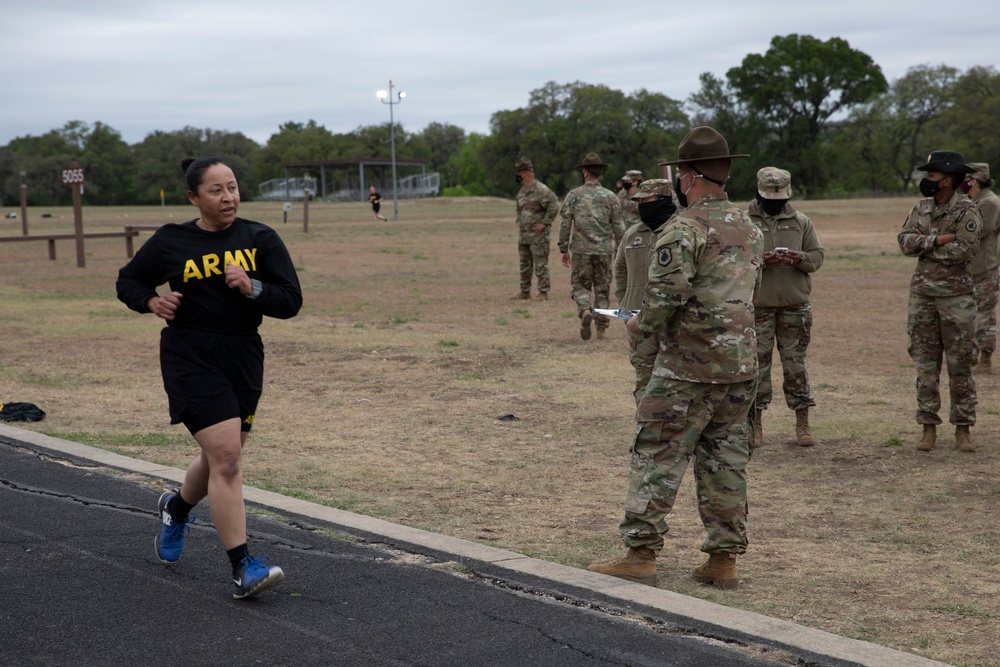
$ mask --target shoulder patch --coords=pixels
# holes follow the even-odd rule
[[[966,224],[966,230],[971,233],[976,231],[978,227],[975,219],[970,219]]]
[[[657,262],[660,267],[667,267],[673,262],[673,255],[671,247],[667,246],[659,249],[657,255]]]

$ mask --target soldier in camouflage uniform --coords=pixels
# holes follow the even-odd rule
[[[931,153],[926,164],[916,168],[927,173],[920,183],[920,191],[926,198],[919,201],[905,221],[898,235],[899,246],[905,255],[919,257],[910,286],[908,324],[909,352],[917,371],[917,403],[916,422],[923,425],[923,434],[916,446],[921,451],[931,450],[936,442],[936,425],[942,422],[938,414],[941,404],[939,387],[942,359],[946,357],[950,386],[950,422],[956,425],[956,445],[963,453],[976,451],[969,430],[976,420],[976,386],[971,370],[978,354],[975,336],[976,302],[970,264],[977,251],[982,225],[979,210],[975,203],[959,190],[958,186],[973,169],[966,164],[962,153],[940,150]]]
[[[547,301],[550,288],[550,277],[548,263],[550,244],[551,227],[559,209],[558,198],[546,185],[535,179],[532,161],[522,158],[515,163],[515,177],[522,185],[516,200],[517,223],[519,230],[518,247],[520,262],[520,291],[513,299],[530,299],[532,271],[537,276],[538,299]]]
[[[980,359],[973,369],[974,374],[992,373],[992,356],[996,348],[996,308],[998,300],[998,268],[1000,264],[998,241],[1000,234],[1000,198],[989,189],[993,184],[987,163],[970,163],[969,167],[976,169],[960,187],[979,206],[982,222],[982,230],[979,249],[970,266],[976,290],[977,309],[976,328]]]
[[[657,556],[668,528],[666,521],[689,460],[694,459],[698,507],[708,535],[702,549],[710,558],[692,573],[696,581],[726,589],[737,588],[736,556],[746,550],[748,425],[757,379],[757,363],[752,300],[761,269],[763,239],[760,230],[729,200],[725,190],[732,159],[747,155],[731,155],[725,138],[711,127],[693,128],[679,145],[679,160],[659,164],[678,164],[677,194],[683,192],[691,204],[663,227],[656,243],[641,311],[627,323],[634,335],[660,335],[661,344],[652,375],[637,411],[637,429],[632,447],[625,515],[618,529],[629,552],[624,559],[591,565],[589,570],[655,586]]]
[[[758,383],[752,427],[751,449],[762,445],[762,414],[772,399],[771,370],[774,346],[776,341],[783,372],[783,391],[787,406],[796,413],[796,441],[799,446],[811,446],[816,444],[809,422],[809,407],[816,405],[811,395],[806,365],[806,351],[811,338],[812,316],[810,275],[821,267],[825,254],[811,221],[789,203],[791,193],[789,172],[775,167],[766,167],[759,170],[757,176],[757,197],[749,204],[748,215],[764,234],[764,245],[762,283],[755,304],[755,328],[757,339]]]
[[[632,202],[636,204],[641,221],[628,228],[617,250],[614,267],[616,299],[620,308],[639,310],[642,306],[653,250],[660,230],[677,209],[673,199],[673,189],[669,180],[661,179],[651,179],[643,182],[632,197]],[[630,354],[630,361],[636,371],[636,382],[633,394],[638,406],[652,373],[655,357],[659,349],[657,336],[637,336],[627,331]]]
[[[640,222],[637,205],[632,199],[643,181],[642,172],[638,170],[630,170],[625,173],[623,184],[623,188],[618,194],[619,202],[622,209],[624,225],[626,229]]]
[[[625,232],[620,205],[616,195],[600,185],[600,176],[607,167],[595,153],[588,153],[582,163],[574,167],[582,172],[583,185],[568,193],[560,210],[561,222],[558,245],[563,266],[571,266],[572,299],[576,302],[581,323],[580,335],[583,340],[590,340],[592,320],[596,325],[598,339],[603,339],[610,322],[606,316],[593,314],[593,308],[609,309],[614,247],[611,241],[619,242]]]

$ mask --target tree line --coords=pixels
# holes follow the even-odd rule
[[[531,92],[525,107],[493,113],[488,134],[470,133],[452,124],[435,122],[414,134],[395,124],[397,160],[426,160],[428,170],[441,173],[442,195],[514,196],[518,188],[511,169],[521,155],[531,158],[539,178],[561,196],[580,183],[573,166],[588,152],[596,152],[610,165],[608,181],[631,169],[641,169],[647,178],[655,176],[657,160],[675,157],[679,141],[692,125],[711,124],[727,136],[732,152],[752,154],[752,160],[734,162],[730,193],[744,199],[753,195],[756,169],[770,164],[791,170],[796,196],[818,197],[913,193],[915,169],[932,149],[947,148],[963,152],[969,161],[986,162],[1000,169],[1000,138],[989,123],[1000,113],[1000,74],[991,67],[974,66],[964,72],[946,65],[920,64],[890,83],[872,58],[837,37],[825,40],[794,34],[773,37],[765,54],[750,54],[721,76],[703,72],[699,88],[683,102],[644,88],[629,94],[600,84],[551,82]],[[11,207],[19,201],[20,172],[25,171],[30,205],[66,205],[71,192],[59,182],[60,169],[76,158],[86,170],[85,203],[98,205],[159,204],[161,189],[168,204],[187,202],[178,166],[182,157],[211,154],[225,158],[236,172],[244,198],[252,199],[260,182],[284,175],[284,163],[341,158],[390,157],[390,123],[364,126],[340,135],[311,120],[283,123],[263,146],[239,132],[186,127],[172,132],[154,131],[137,144],[128,145],[116,130],[100,122],[72,121],[43,135],[19,137],[0,149],[0,204]],[[332,170],[327,181],[349,178],[347,172]]]

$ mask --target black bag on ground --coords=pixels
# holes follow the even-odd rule
[[[31,422],[40,421],[44,419],[46,413],[37,406],[31,403],[21,402],[9,402],[11,403],[0,404],[0,420],[9,421],[20,421]]]

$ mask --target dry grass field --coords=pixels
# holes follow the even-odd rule
[[[265,321],[266,387],[246,456],[246,483],[336,507],[512,550],[576,567],[623,552],[615,530],[622,511],[634,407],[623,325],[614,321],[608,341],[580,341],[568,274],[552,248],[553,299],[548,302],[509,301],[518,290],[513,203],[495,198],[400,202],[400,222],[373,223],[366,204],[311,204],[309,234],[302,232],[300,204],[283,226],[280,203],[245,203],[240,214],[278,227],[301,274],[306,306],[293,321]],[[739,562],[745,584],[734,593],[705,589],[689,580],[703,539],[690,473],[678,497],[659,571],[660,587],[960,665],[1000,665],[1000,533],[992,513],[1000,501],[998,392],[1000,374],[979,379],[979,422],[973,431],[980,452],[958,454],[949,427],[932,453],[915,452],[914,371],[906,352],[907,285],[914,262],[899,253],[895,235],[913,199],[800,202],[816,225],[828,257],[814,284],[815,329],[810,355],[817,448],[803,449],[793,445],[794,415],[778,397],[765,416],[765,445],[750,462],[750,550]],[[114,298],[114,279],[125,258],[122,239],[88,241],[86,269],[77,269],[73,242],[59,241],[57,261],[49,261],[44,242],[0,245],[0,401],[33,401],[49,413],[45,421],[26,427],[175,467],[185,467],[196,447],[182,426],[169,427],[157,359],[159,319],[130,312]],[[84,208],[87,231],[117,230],[127,223],[154,224],[193,218],[195,208]],[[71,210],[31,210],[28,217],[32,233],[72,231]],[[20,221],[3,219],[0,234],[20,234]],[[497,421],[511,412],[519,421]]]

